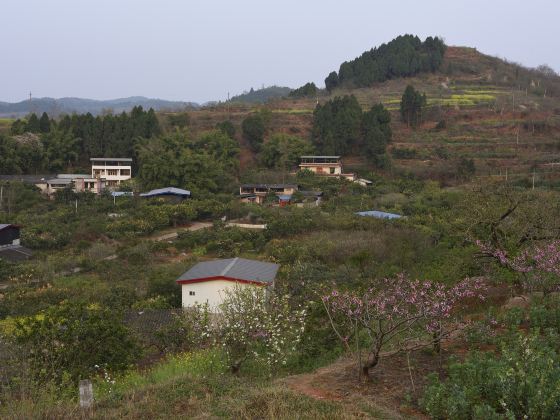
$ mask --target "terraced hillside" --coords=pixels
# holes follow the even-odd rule
[[[462,159],[473,159],[477,176],[511,177],[525,183],[531,183],[535,174],[536,183],[560,180],[560,130],[560,78],[551,76],[482,54],[471,48],[448,47],[441,71],[412,78],[390,80],[370,88],[350,89],[336,89],[330,94],[323,91],[318,98],[276,100],[265,105],[272,113],[269,132],[284,132],[309,138],[316,102],[322,103],[335,96],[354,94],[364,109],[380,101],[392,112],[393,142],[390,149],[393,160],[393,171],[406,171],[422,178],[453,181],[458,163]],[[191,130],[196,131],[213,128],[217,122],[229,119],[236,125],[240,144],[244,146],[240,133],[241,120],[258,108],[237,104],[221,104],[191,113]],[[409,83],[427,95],[428,105],[424,123],[415,131],[399,121],[399,104],[403,91]],[[361,156],[347,156],[346,160],[358,169],[365,167]],[[251,152],[243,150],[242,167],[251,160]]]

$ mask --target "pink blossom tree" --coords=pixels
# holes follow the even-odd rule
[[[522,287],[529,292],[543,292],[545,295],[551,292],[560,290],[560,241],[553,241],[542,244],[531,244],[514,257],[509,255],[506,250],[494,248],[490,245],[477,240],[477,244],[484,255],[494,258],[500,265],[523,275]]]
[[[460,302],[466,298],[481,297],[483,285],[480,280],[466,279],[451,287],[430,281],[411,280],[402,273],[393,278],[386,278],[370,287],[364,292],[333,290],[321,297],[333,330],[347,350],[351,351],[350,342],[354,339],[355,353],[361,374],[368,378],[370,370],[378,365],[384,349],[390,346],[396,351],[411,349],[433,344],[439,349],[439,342],[451,331],[443,325],[451,319],[454,311]],[[362,345],[366,336],[367,348],[366,354],[362,361]]]

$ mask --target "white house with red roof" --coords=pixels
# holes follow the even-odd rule
[[[233,258],[231,259],[223,259],[198,263],[178,278],[177,283],[181,285],[182,293],[182,307],[189,307],[198,304],[207,304],[211,309],[221,305],[225,296],[225,291],[237,287],[272,287],[279,267],[277,264],[241,258]]]

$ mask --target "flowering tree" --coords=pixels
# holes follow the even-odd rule
[[[514,257],[510,256],[506,250],[496,248],[477,240],[477,244],[484,255],[494,258],[500,265],[523,275],[523,281],[522,285],[527,291],[532,292],[539,291],[545,294],[560,290],[560,241],[553,241],[543,244],[532,244],[526,248]]]
[[[461,300],[471,297],[481,297],[482,284],[480,280],[467,279],[452,287],[429,281],[412,280],[400,273],[396,278],[382,280],[362,293],[356,292],[342,292],[335,290],[321,298],[334,331],[349,351],[352,336],[356,345],[356,356],[363,375],[368,378],[369,371],[377,365],[382,355],[382,350],[390,344],[398,351],[427,344],[422,339],[428,334],[432,337],[427,343],[433,343],[438,350],[442,338],[450,332],[444,328],[444,322],[451,318],[453,311]],[[366,357],[362,360],[360,340],[364,335],[368,336]]]
[[[242,363],[250,357],[254,357],[265,362],[269,369],[274,369],[277,365],[286,364],[289,355],[295,351],[305,327],[306,310],[301,307],[293,308],[290,304],[286,295],[268,294],[264,288],[246,287],[239,286],[225,292],[225,297],[217,317],[216,330],[216,336],[226,352],[232,373],[238,373]]]

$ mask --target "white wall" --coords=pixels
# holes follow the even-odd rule
[[[231,289],[235,287],[263,287],[254,284],[240,283],[224,280],[212,280],[196,283],[182,284],[182,307],[188,307],[197,304],[202,304],[207,303],[212,311],[220,304],[221,304],[225,295],[224,290]],[[189,295],[190,291],[196,292],[194,296]]]

